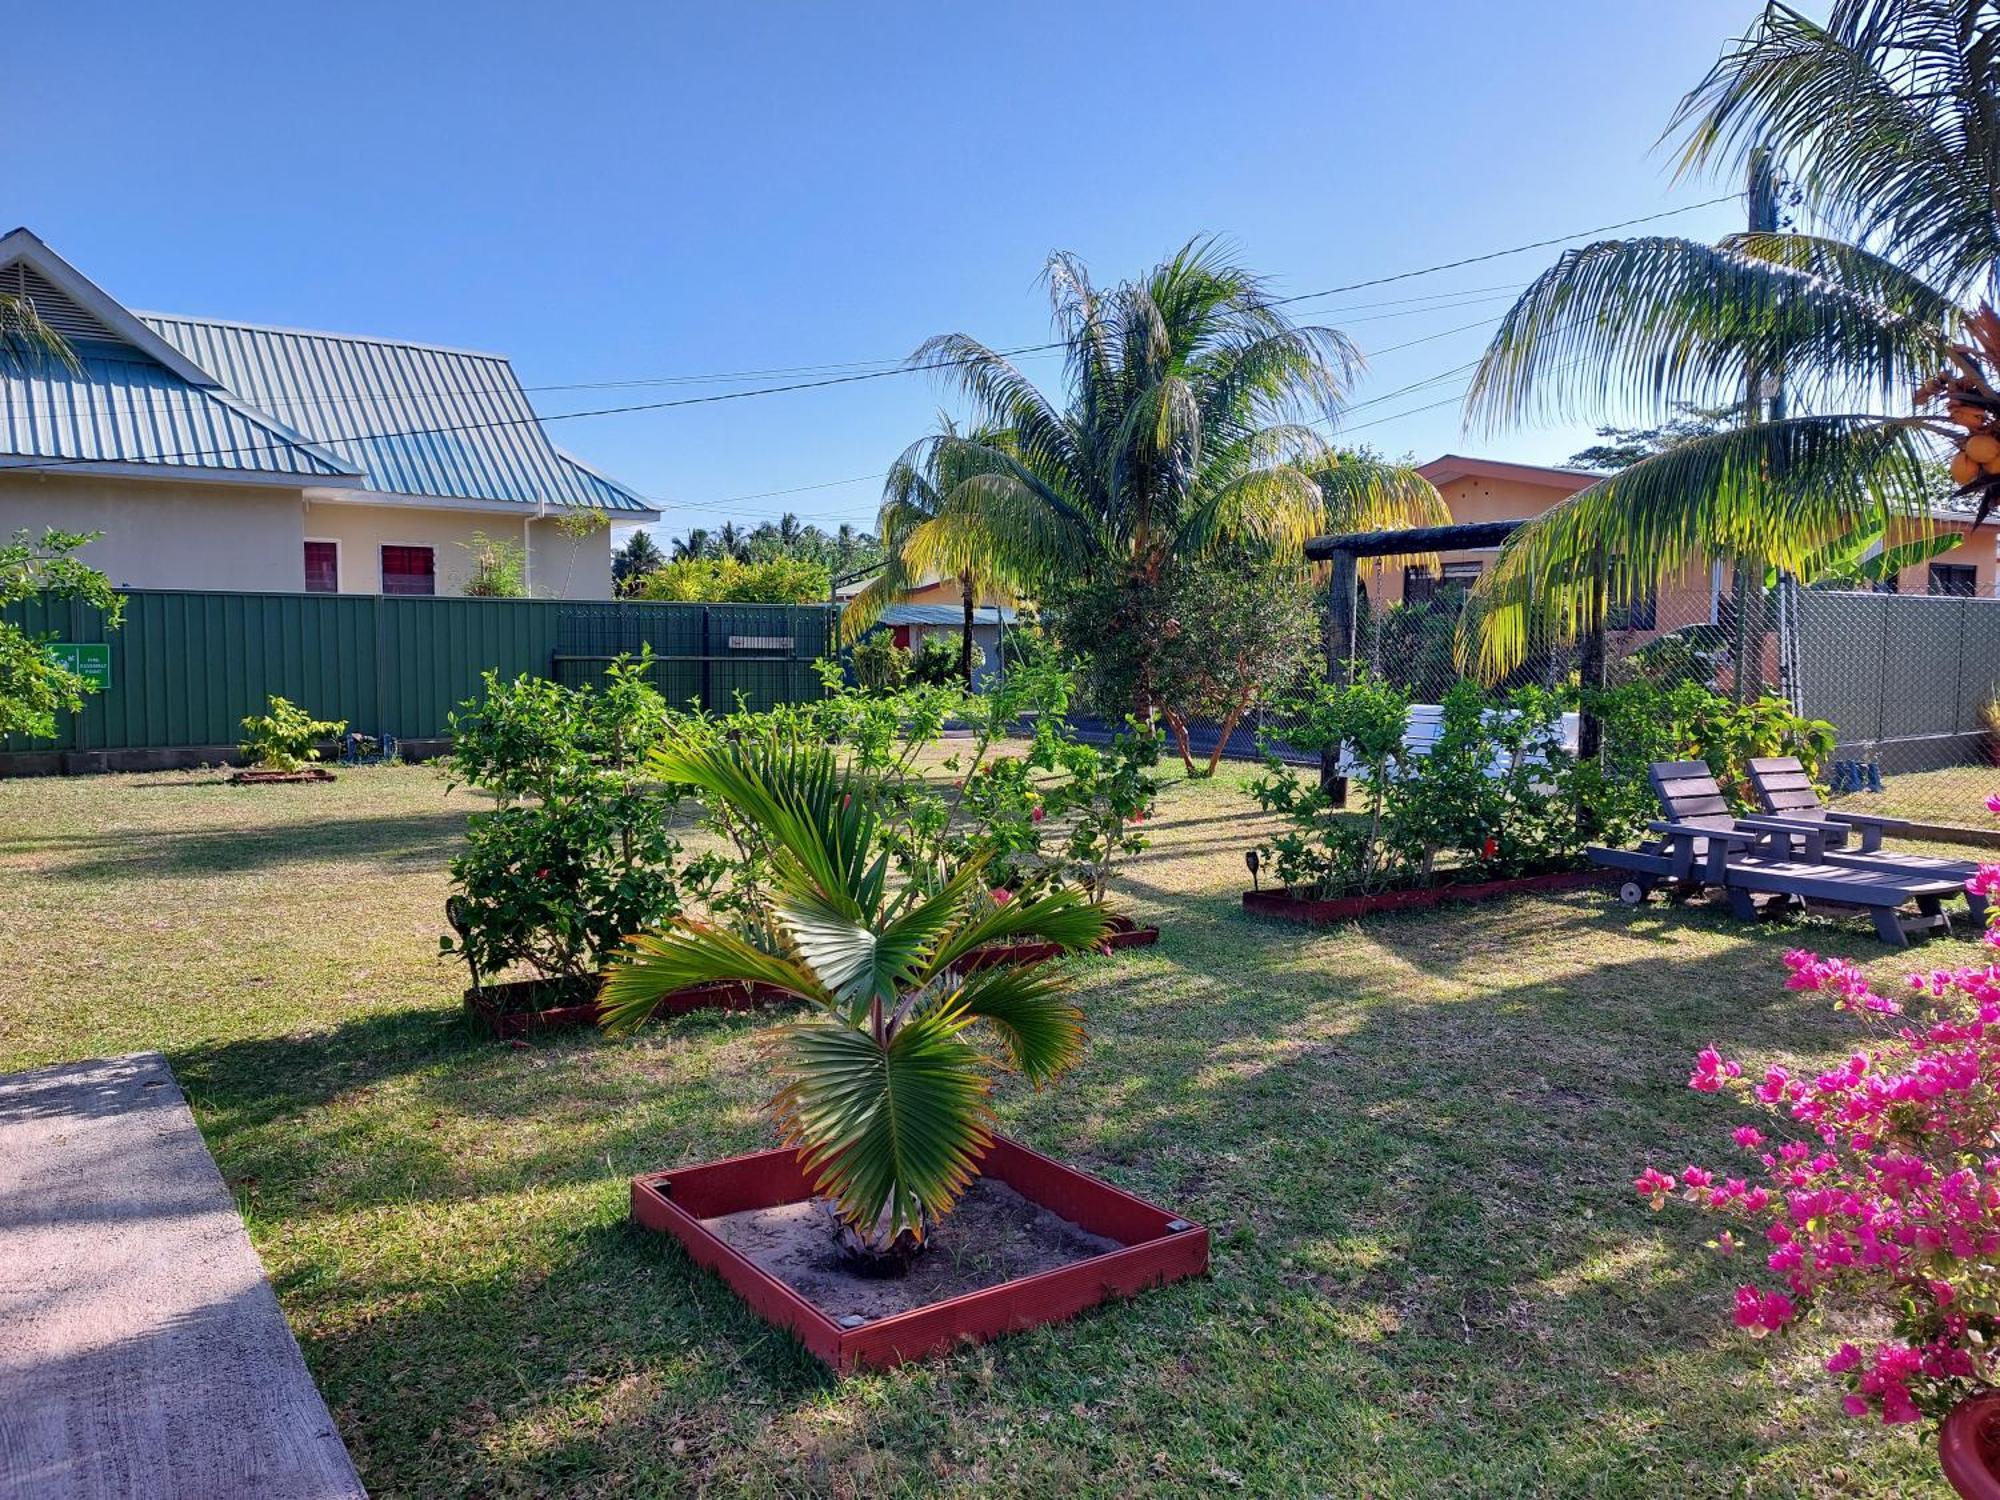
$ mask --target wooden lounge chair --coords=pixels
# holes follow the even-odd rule
[[[1620,889],[1620,898],[1637,905],[1658,885],[1683,898],[1713,887],[1724,892],[1736,916],[1748,921],[1791,907],[1841,914],[1867,912],[1882,941],[1901,948],[1915,932],[1951,930],[1943,902],[1952,895],[1967,895],[1962,883],[1953,879],[1833,864],[1822,859],[1823,837],[1819,830],[1773,821],[1735,819],[1705,763],[1656,763],[1649,773],[1667,819],[1648,825],[1655,838],[1637,850],[1589,849],[1592,862],[1633,875]],[[1906,917],[1900,909],[1913,902],[1918,912]]]
[[[1908,827],[1906,820],[1828,808],[1821,801],[1809,774],[1796,757],[1753,758],[1749,763],[1750,779],[1758,800],[1768,817],[1753,820],[1761,825],[1788,824],[1816,831],[1822,838],[1822,856],[1825,862],[1968,882],[1977,872],[1977,862],[1882,848],[1883,834]],[[1983,917],[1988,903],[1983,895],[1968,892],[1968,903],[1975,915]]]

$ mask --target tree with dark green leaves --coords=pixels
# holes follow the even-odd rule
[[[1468,416],[1492,424],[1540,417],[1670,423],[1678,413],[1744,404],[1742,420],[1640,457],[1516,531],[1474,593],[1464,648],[1485,674],[1503,674],[1541,643],[1575,638],[1688,565],[1714,556],[1737,560],[1739,578],[1779,569],[1809,579],[1816,561],[1858,532],[1927,526],[1935,466],[1957,446],[1953,478],[1968,513],[1985,513],[2000,486],[2000,437],[1986,431],[2000,414],[2000,322],[1979,310],[2000,283],[2000,11],[1988,0],[1836,0],[1825,23],[1772,3],[1682,102],[1670,126],[1682,169],[1745,170],[1758,197],[1771,204],[1781,178],[1811,229],[1769,228],[1708,244],[1665,236],[1603,242],[1567,252],[1505,314],[1468,391]]]
[[[55,736],[57,712],[80,710],[93,685],[57,661],[48,650],[48,638],[34,635],[15,624],[0,618],[0,735],[19,734],[44,738]],[[50,529],[39,538],[24,530],[0,546],[0,608],[38,595],[79,600],[100,610],[107,629],[120,624],[123,602],[104,575],[72,555],[100,534],[62,532]]]

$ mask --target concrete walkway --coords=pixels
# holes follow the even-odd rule
[[[348,1500],[365,1494],[171,1071],[158,1053],[0,1077],[0,1496],[8,1500],[222,1500]]]

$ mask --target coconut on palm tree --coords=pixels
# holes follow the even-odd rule
[[[942,434],[919,446],[912,474],[964,475],[904,540],[901,552],[915,567],[951,577],[960,558],[975,558],[1035,597],[1055,603],[1086,593],[1115,602],[1113,629],[1139,647],[1131,706],[1143,718],[1155,708],[1156,659],[1146,651],[1161,623],[1146,617],[1146,604],[1175,567],[1228,545],[1255,544],[1291,552],[1315,530],[1431,523],[1448,518],[1434,489],[1411,469],[1337,453],[1311,423],[1332,424],[1362,360],[1351,342],[1333,329],[1294,325],[1257,276],[1232,262],[1214,239],[1190,243],[1137,281],[1101,291],[1075,256],[1057,254],[1046,267],[1055,324],[1067,356],[1066,390],[1057,398],[1043,393],[1000,353],[964,332],[937,336],[919,348],[911,362],[939,370],[974,403],[979,427],[966,435]]]
[[[1744,422],[1645,458],[1573,496],[1515,533],[1474,592],[1464,645],[1484,673],[1504,673],[1541,642],[1573,638],[1692,562],[1734,558],[1741,577],[1778,569],[1808,579],[1855,534],[1921,535],[1930,525],[1928,478],[1948,455],[1966,514],[1984,517],[2000,483],[2000,325],[1986,308],[2000,270],[2000,12],[1987,0],[1837,0],[1825,24],[1773,3],[1682,102],[1670,126],[1684,169],[1750,167],[1754,190],[1769,194],[1781,173],[1813,230],[1767,229],[1706,244],[1669,236],[1605,242],[1568,252],[1526,290],[1503,319],[1468,392],[1468,415],[1492,423],[1531,417],[1657,420],[1679,409],[1743,403]]]
[[[772,1108],[817,1192],[834,1207],[847,1251],[882,1270],[904,1264],[971,1181],[991,1135],[990,1074],[1007,1066],[1040,1086],[1082,1055],[1081,1021],[1057,966],[962,968],[968,953],[990,943],[1036,940],[1074,951],[1102,940],[1105,918],[1083,892],[1068,888],[1000,901],[988,890],[983,860],[969,861],[934,890],[894,882],[874,797],[825,747],[725,741],[654,753],[648,765],[658,779],[694,786],[751,832],[768,858],[768,893],[743,931],[679,915],[664,929],[630,938],[602,984],[606,1026],[622,1032],[643,1023],[665,995],[693,984],[724,979],[770,985],[805,1002],[805,1014],[788,1026],[775,1051],[790,1075]]]
[[[960,485],[977,473],[988,472],[981,455],[1007,443],[1005,432],[986,428],[963,434],[948,416],[940,416],[940,432],[914,443],[900,456],[887,474],[876,528],[884,549],[883,565],[866,587],[849,602],[842,614],[842,631],[852,640],[878,621],[887,607],[936,576],[953,578],[959,586],[962,612],[959,672],[965,687],[972,688],[975,613],[982,595],[1011,601],[1013,590],[997,552],[974,530],[931,526],[946,514]]]

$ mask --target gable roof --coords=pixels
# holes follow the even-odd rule
[[[197,470],[250,479],[356,484],[362,471],[263,413],[246,406],[23,228],[0,237],[0,290],[29,299],[39,317],[70,341],[78,369],[53,360],[0,361],[0,470],[100,472],[107,466],[136,466],[157,472]]]
[[[1417,472],[1436,486],[1462,478],[1484,478],[1512,481],[1573,493],[1609,476],[1598,472],[1525,464],[1453,454],[1445,454],[1420,466]]]
[[[0,238],[0,279],[15,269],[40,314],[73,341],[83,371],[0,368],[0,467],[49,467],[37,460],[94,461],[312,478],[401,497],[603,510],[637,519],[658,519],[645,498],[552,444],[506,357],[405,341],[126,310],[23,229]]]
[[[550,441],[506,357],[411,342],[161,314],[141,314],[147,325],[255,407],[270,412],[366,472],[372,489],[403,495],[469,500],[494,500],[653,514],[642,497],[564,455]]]

